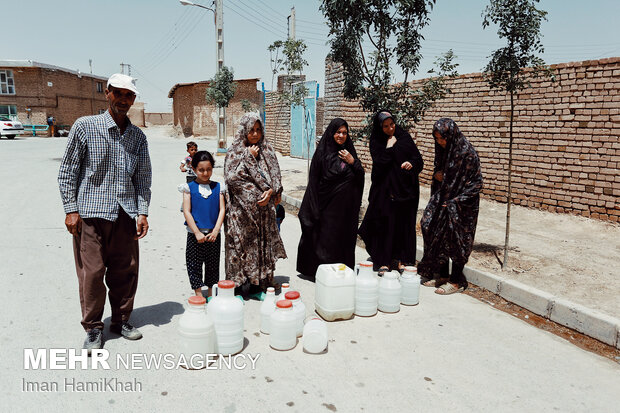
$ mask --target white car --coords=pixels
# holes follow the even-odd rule
[[[24,133],[24,129],[22,123],[18,121],[13,121],[8,117],[4,115],[0,115],[0,136],[5,136],[9,139],[14,139],[16,135],[20,135]]]

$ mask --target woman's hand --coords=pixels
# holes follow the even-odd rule
[[[393,147],[397,140],[395,136],[391,136],[388,140],[387,142],[386,149],[389,148]]]
[[[338,155],[340,159],[346,162],[346,163],[350,165],[353,164],[355,159],[354,160],[353,156],[345,149],[338,151]]]
[[[405,170],[411,170],[413,166],[412,165],[409,161],[406,161],[401,164],[401,168]]]
[[[203,243],[207,240],[207,236],[206,236],[201,232],[199,232],[194,234],[196,239],[198,243]]]
[[[439,182],[442,182],[443,180],[443,173],[442,171],[438,171],[434,174],[433,178]]]
[[[277,205],[281,203],[281,193],[277,193],[279,194],[274,195],[273,200],[274,198],[274,204]]]
[[[213,229],[210,233],[206,235],[206,241],[209,242],[213,242],[216,240],[219,233],[219,229]]]
[[[248,147],[248,148],[253,157],[257,158],[260,148],[256,145],[252,145]]]
[[[262,207],[263,206],[267,205],[268,201],[269,203],[270,198],[273,193],[273,191],[271,188],[263,193],[261,197],[257,202],[258,205]]]

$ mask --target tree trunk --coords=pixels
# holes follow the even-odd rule
[[[510,228],[511,197],[511,186],[512,164],[513,133],[514,102],[514,91],[510,91],[510,101],[511,105],[510,116],[509,143],[508,166],[508,176],[507,199],[506,228],[504,251],[504,258],[502,264],[502,270],[506,270],[508,261],[509,238]]]

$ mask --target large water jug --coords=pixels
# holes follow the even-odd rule
[[[408,305],[417,305],[419,302],[420,278],[417,273],[417,268],[412,266],[406,266],[400,278],[401,288],[401,304]]]
[[[317,317],[311,317],[305,324],[303,330],[303,336],[302,338],[304,351],[315,354],[323,352],[327,348],[328,342],[327,324],[321,319]]]
[[[264,300],[261,304],[260,311],[261,318],[260,331],[265,334],[270,334],[270,319],[271,315],[275,310],[275,304],[276,298],[275,291],[274,287],[268,287]]]
[[[315,287],[315,308],[317,313],[324,319],[328,321],[332,321],[340,319],[348,319],[352,317],[355,309],[355,276],[353,270],[342,264],[322,264],[317,268]]]
[[[179,342],[179,351],[185,358],[188,362],[194,354],[213,354],[216,350],[216,340],[213,320],[207,314],[205,306],[206,301],[204,297],[193,296],[188,299],[188,304],[185,311],[181,316],[177,326],[177,330],[180,337]]]
[[[293,305],[293,313],[295,314],[297,321],[297,325],[296,336],[301,337],[303,333],[304,322],[306,315],[306,309],[304,304],[301,300],[300,293],[297,291],[288,291],[285,295],[285,299],[290,300]]]
[[[276,304],[276,309],[272,314],[270,320],[270,327],[271,331],[270,336],[270,346],[277,350],[289,350],[295,347],[297,343],[296,331],[297,327],[297,321],[296,316],[293,312],[293,303],[289,300],[279,300]]]
[[[372,316],[377,314],[379,293],[379,281],[377,276],[373,269],[373,263],[368,261],[362,261],[356,267],[357,274],[355,288],[355,315],[360,316]]]
[[[207,309],[213,320],[217,339],[216,341],[217,345],[216,350],[219,354],[226,355],[236,354],[242,350],[244,341],[243,331],[244,329],[244,306],[243,302],[234,296],[234,291],[235,283],[230,280],[223,280],[213,285],[212,290],[213,297],[208,304]]]
[[[394,271],[390,271],[385,273],[379,282],[379,291],[378,310],[388,313],[394,313],[400,311],[401,290],[401,286],[398,278],[399,276],[398,272]]]

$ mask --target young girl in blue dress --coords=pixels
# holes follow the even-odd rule
[[[183,212],[186,220],[185,224],[187,228],[186,261],[188,274],[191,287],[197,296],[203,296],[202,287],[206,285],[209,289],[207,295],[211,295],[211,286],[219,281],[219,270],[221,237],[219,233],[224,219],[225,211],[225,204],[223,192],[219,183],[210,180],[215,162],[213,156],[207,151],[197,151],[192,158],[191,164],[197,178],[193,181],[180,186],[180,190],[183,194]],[[204,281],[203,278],[203,263],[204,265]]]

